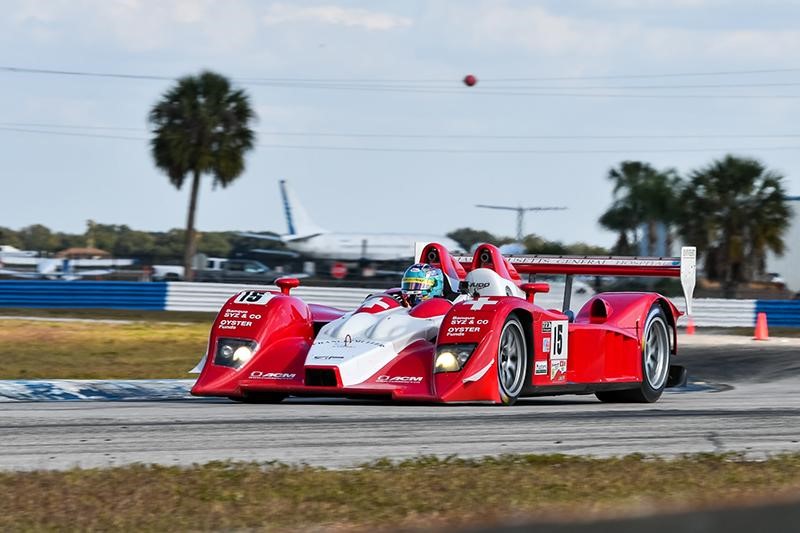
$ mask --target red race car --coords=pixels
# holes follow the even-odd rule
[[[422,249],[421,260],[444,275],[443,295],[411,305],[398,289],[368,297],[358,308],[350,312],[305,302],[290,293],[300,282],[290,277],[276,281],[281,291],[247,290],[232,296],[220,311],[211,330],[208,350],[192,393],[201,396],[220,396],[246,402],[277,402],[289,396],[331,396],[387,398],[402,401],[437,402],[485,402],[508,405],[525,396],[593,393],[604,402],[656,402],[665,388],[685,382],[686,370],[672,363],[677,347],[676,322],[681,313],[666,296],[643,292],[600,293],[591,298],[576,314],[569,310],[573,275],[681,277],[689,314],[695,277],[695,248],[682,248],[681,258],[636,258],[521,255],[504,257],[494,245],[482,244],[471,257],[452,257],[443,246],[433,243]],[[535,304],[536,293],[549,292],[549,284],[531,281],[536,274],[564,274],[567,278],[563,310],[545,309]]]

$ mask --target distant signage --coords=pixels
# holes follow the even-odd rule
[[[345,264],[337,262],[333,264],[331,268],[330,273],[333,278],[341,280],[345,278],[347,274],[347,268]]]

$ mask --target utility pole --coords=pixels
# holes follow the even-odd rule
[[[546,206],[525,207],[503,206],[476,204],[476,207],[491,209],[513,211],[517,213],[516,221],[517,231],[516,238],[517,242],[521,242],[524,236],[523,228],[524,226],[524,217],[526,212],[531,211],[543,211],[566,210],[568,207],[552,207]]]

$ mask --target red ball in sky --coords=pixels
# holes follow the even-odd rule
[[[477,82],[478,81],[476,77],[472,74],[468,74],[463,80],[464,84],[470,87],[474,86]]]

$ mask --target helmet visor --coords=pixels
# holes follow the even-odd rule
[[[401,284],[401,290],[405,292],[418,292],[423,291],[430,290],[433,285],[432,280],[425,278],[405,278]]]

